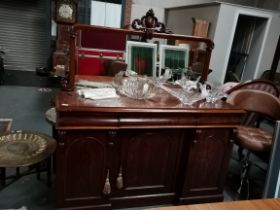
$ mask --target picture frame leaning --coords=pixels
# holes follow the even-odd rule
[[[131,41],[127,41],[126,48],[126,57],[127,69],[135,72],[140,75],[143,75],[156,77],[157,75],[156,69],[157,55],[157,44],[151,43],[141,42]]]
[[[189,45],[185,44],[183,45],[178,46],[172,45],[160,45],[160,69],[160,73],[162,69],[168,68],[172,70],[181,69],[187,68],[189,64],[189,53],[190,49]]]

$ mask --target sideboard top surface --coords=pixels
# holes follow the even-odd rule
[[[138,100],[122,96],[118,98],[104,99],[100,99],[96,100],[86,99],[78,95],[76,91],[69,92],[63,91],[59,92],[57,96],[56,105],[56,110],[59,112],[76,112],[74,111],[83,112],[114,112],[118,113],[123,112],[141,112],[158,113],[156,112],[165,113],[195,113],[199,112],[212,113],[231,113],[242,114],[245,112],[228,104],[223,101],[219,101],[215,103],[208,103],[203,100],[193,104],[194,105],[185,105],[176,98],[165,91],[159,88],[155,96],[149,99],[145,100]],[[90,79],[96,81],[103,81],[109,83],[112,81],[112,77],[101,77],[96,76],[92,77],[85,77],[81,79]]]

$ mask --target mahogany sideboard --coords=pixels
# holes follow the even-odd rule
[[[57,117],[55,134],[58,142],[56,154],[56,177],[55,181],[56,199],[56,209],[105,209],[166,204],[184,204],[222,201],[224,184],[230,158],[233,143],[232,136],[234,127],[239,124],[244,111],[233,107],[220,100],[213,104],[202,101],[191,106],[185,105],[163,90],[159,89],[155,97],[148,100],[137,100],[122,96],[118,98],[95,100],[86,99],[81,97],[74,91],[62,91],[57,95],[56,104]],[[110,82],[111,78],[105,77],[91,77],[96,80]]]

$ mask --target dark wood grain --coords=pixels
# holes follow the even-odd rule
[[[233,142],[231,141],[233,128],[239,124],[241,117],[245,112],[221,101],[214,104],[210,104],[203,101],[197,103],[192,106],[183,105],[175,98],[163,90],[158,90],[157,96],[149,100],[136,100],[121,96],[117,99],[95,100],[89,100],[78,96],[76,92],[60,92],[57,97],[56,104],[57,117],[56,126],[58,146],[56,162],[56,208],[71,209],[97,209],[120,208],[166,204],[198,203],[219,201],[223,199],[223,188]],[[103,189],[108,169],[111,191],[110,195],[104,195]],[[121,170],[122,174],[123,186],[118,189],[116,185]],[[90,78],[99,81],[110,81],[112,78],[102,77],[94,77]]]

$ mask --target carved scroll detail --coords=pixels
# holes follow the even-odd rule
[[[149,34],[154,33],[152,32],[165,33],[173,33],[170,31],[166,31],[165,25],[162,23],[157,21],[159,20],[155,17],[154,12],[151,8],[146,14],[144,17],[143,15],[141,19],[134,19],[131,25],[133,29],[137,30],[141,30],[146,32],[148,37],[146,38],[149,38]]]

